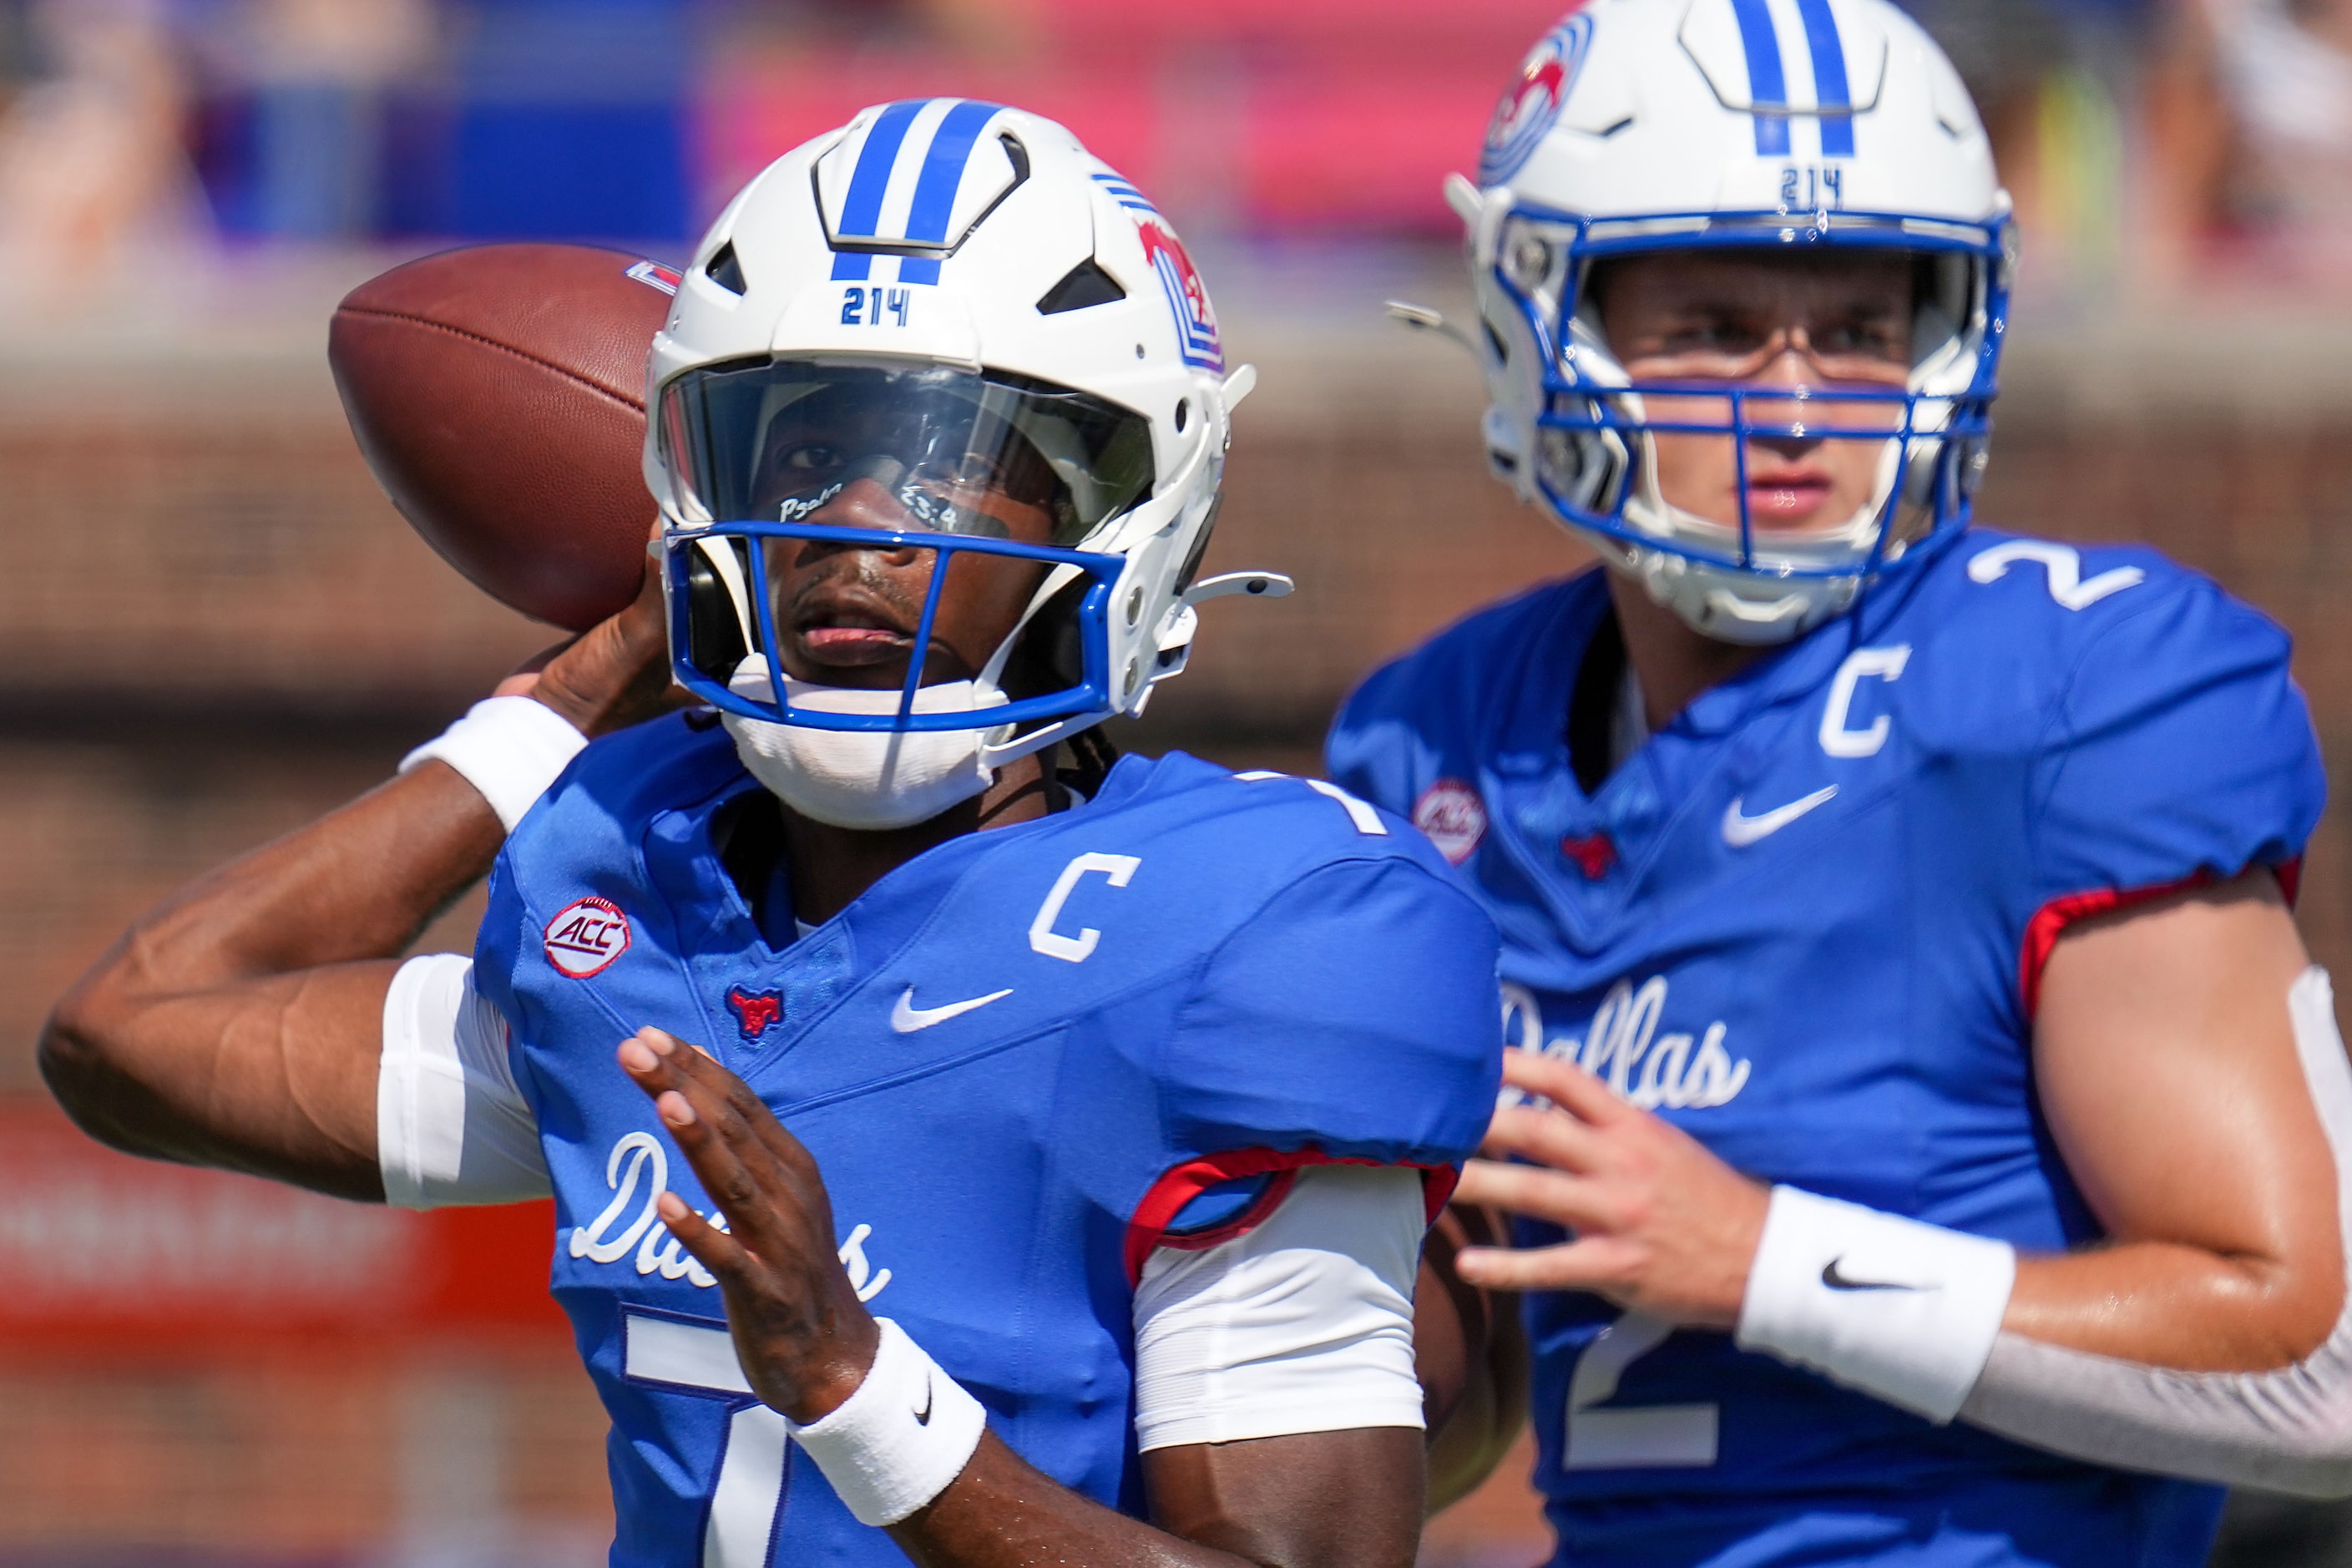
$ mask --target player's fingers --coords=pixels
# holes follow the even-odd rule
[[[1599,1079],[1570,1061],[1543,1053],[1512,1049],[1504,1052],[1504,1082],[1525,1092],[1542,1096],[1576,1117],[1597,1125],[1606,1125],[1619,1119],[1630,1110]]]
[[[1455,1200],[1492,1207],[1587,1232],[1614,1230],[1622,1221],[1620,1211],[1599,1184],[1590,1179],[1540,1167],[1474,1160],[1467,1163],[1455,1191]]]
[[[740,1123],[790,1167],[813,1167],[814,1162],[803,1145],[782,1126],[764,1101],[739,1077],[710,1054],[697,1047],[692,1059],[684,1062],[681,1069],[714,1086]]]
[[[571,648],[581,638],[576,635],[541,649],[520,664],[494,687],[493,696],[529,695],[537,685],[541,673],[553,659]]]
[[[1588,1174],[1600,1165],[1604,1135],[1589,1124],[1557,1110],[1510,1106],[1498,1110],[1491,1121],[1480,1152],[1497,1160],[1516,1155],[1547,1166]]]
[[[679,1091],[695,1111],[762,1184],[772,1184],[788,1173],[775,1149],[760,1133],[760,1123],[775,1121],[765,1104],[716,1058],[659,1030],[640,1030],[640,1038],[665,1058]]]
[[[1627,1261],[1624,1248],[1606,1239],[1584,1239],[1546,1247],[1522,1250],[1493,1247],[1466,1247],[1455,1256],[1454,1268],[1461,1279],[1478,1288],[1507,1290],[1567,1289],[1602,1291],[1624,1284]]]
[[[657,1214],[667,1229],[691,1256],[725,1286],[730,1284],[750,1285],[754,1267],[751,1255],[731,1235],[710,1225],[674,1193],[664,1193],[656,1202]]]
[[[762,1100],[740,1078],[707,1051],[694,1047],[675,1054],[673,1058],[679,1073],[706,1086],[724,1106],[737,1126],[761,1144],[788,1171],[804,1177],[814,1173],[814,1161],[803,1145],[781,1124]]]
[[[795,1208],[798,1195],[777,1181],[772,1155],[741,1126],[718,1089],[694,1069],[695,1053],[662,1031],[646,1028],[622,1044],[616,1054],[619,1061],[654,1101],[656,1110],[705,1189],[755,1252],[772,1253],[790,1243],[778,1228],[785,1213]]]

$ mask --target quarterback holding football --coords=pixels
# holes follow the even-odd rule
[[[1528,1295],[1541,1486],[1563,1564],[2195,1565],[2205,1559],[2227,1481],[2319,1494],[2352,1490],[2352,1329],[2345,1291],[2352,1088],[2326,975],[2307,959],[2289,910],[2326,782],[2283,632],[2204,580],[2141,548],[2077,548],[1972,525],[2015,258],[2009,204],[1959,77],[1917,26],[1885,0],[1594,0],[1541,41],[1496,116],[1478,177],[1449,187],[1469,231],[1493,470],[1600,552],[1601,566],[1476,614],[1374,676],[1349,700],[1328,742],[1334,780],[1426,826],[1502,929],[1510,1097],[1461,1191],[1522,1215],[1519,1248],[1463,1252],[1460,1277]]]
[[[772,1563],[1410,1565],[1420,1532],[1424,1458],[1412,1298],[1423,1231],[1483,1131],[1498,1089],[1494,927],[1421,835],[1324,782],[1113,755],[1090,729],[1183,668],[1204,599],[1287,588],[1265,573],[1198,580],[1244,370],[1226,375],[1210,299],[1165,219],[1056,124],[992,104],[944,99],[886,104],[781,159],[740,193],[699,247],[651,353],[645,472],[662,521],[644,595],[410,757],[399,779],[190,888],[138,924],[60,1005],[43,1045],[49,1081],[87,1128],[124,1147],[411,1206],[555,1196],[554,1288],[609,1413],[619,1564],[755,1568]],[[474,956],[398,957],[427,918],[488,869],[489,905]]]

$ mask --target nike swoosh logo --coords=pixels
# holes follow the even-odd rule
[[[914,1413],[914,1417],[918,1425],[927,1427],[932,1413],[933,1404],[933,1388],[927,1371],[925,1395],[921,1407]]]
[[[909,985],[896,1004],[891,1016],[891,1026],[895,1031],[903,1034],[919,1031],[986,1005],[1012,994],[1011,987],[984,995],[932,1008],[919,1008],[913,1004],[914,989]]]
[[[1904,1282],[1857,1280],[1844,1275],[1840,1271],[1841,1258],[1825,1265],[1821,1276],[1822,1284],[1831,1289],[1842,1291],[1868,1291],[1889,1290],[1915,1291],[1935,1289]]]
[[[1734,847],[1744,847],[1763,839],[1832,799],[1838,791],[1833,784],[1755,817],[1743,815],[1743,799],[1734,798],[1722,818],[1721,832],[1726,843]]]

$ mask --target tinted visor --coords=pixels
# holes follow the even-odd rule
[[[660,412],[663,449],[697,521],[783,522],[850,521],[834,503],[856,489],[857,520],[867,525],[1014,540],[1032,544],[1070,546],[1150,493],[1153,477],[1150,425],[1142,416],[1083,394],[1016,377],[940,367],[890,368],[773,360],[709,367],[683,374],[664,389]]]

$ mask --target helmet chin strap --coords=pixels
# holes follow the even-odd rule
[[[872,831],[908,826],[929,819],[990,787],[994,773],[982,762],[990,731],[976,727],[938,731],[844,731],[760,720],[728,711],[721,716],[742,763],[763,785],[802,816],[841,828]],[[848,713],[892,713],[901,701],[900,690],[835,688],[786,679],[785,698],[794,707]],[[916,711],[978,710],[1004,702],[1003,694],[981,681],[958,681],[918,689]],[[767,655],[751,654],[740,663],[730,684],[755,696],[772,690]]]
[[[1766,646],[1791,640],[1851,605],[1860,583],[1837,579],[1771,579],[1769,574],[1715,566],[1663,550],[1626,545],[1626,564],[1638,574],[1650,596],[1703,635],[1743,646]],[[1664,500],[1659,479],[1654,434],[1644,428],[1635,435],[1637,480],[1622,513],[1626,521],[1663,543],[1719,535],[1729,531]],[[1903,472],[1903,438],[1891,436],[1881,455],[1872,497],[1845,522],[1815,536],[1822,545],[1852,545],[1878,525]],[[1768,595],[1758,591],[1769,582],[1783,590]]]

